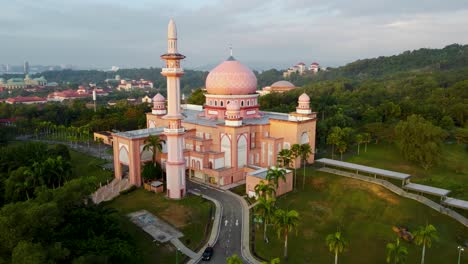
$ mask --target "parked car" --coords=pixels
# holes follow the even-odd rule
[[[202,255],[202,260],[205,261],[209,261],[212,257],[214,252],[213,247],[207,246]]]

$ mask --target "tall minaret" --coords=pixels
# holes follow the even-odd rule
[[[186,192],[185,173],[185,160],[183,154],[183,143],[185,131],[181,124],[181,120],[183,117],[180,112],[180,77],[185,73],[180,66],[180,60],[185,59],[184,55],[178,53],[177,48],[177,34],[176,25],[171,18],[168,25],[168,50],[166,54],[161,55],[161,58],[166,61],[166,66],[162,70],[161,74],[167,78],[167,90],[168,104],[167,115],[163,117],[168,120],[168,127],[163,130],[167,138],[168,159],[166,163],[167,183],[167,197],[174,199],[179,199],[184,197]]]

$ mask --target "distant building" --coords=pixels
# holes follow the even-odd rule
[[[292,83],[288,81],[282,80],[283,81],[278,81],[269,86],[264,87],[262,90],[256,92],[262,96],[271,93],[281,93],[286,92],[292,90],[296,88]]]
[[[146,103],[151,104],[152,102],[152,101],[151,97],[150,97],[146,95],[146,96],[142,98],[142,103]]]
[[[284,78],[288,78],[294,73],[301,75],[302,75],[307,72],[316,73],[319,71],[320,71],[320,67],[318,63],[317,62],[313,62],[309,67],[308,69],[305,64],[306,63],[300,62],[294,66],[289,68],[284,73],[283,71],[283,76]]]
[[[26,74],[24,79],[20,78],[14,78],[8,79],[6,82],[5,80],[0,78],[0,87],[2,87],[6,89],[23,89],[32,87],[37,86],[46,86],[47,84],[47,80],[42,76],[38,78],[31,79],[28,74]]]
[[[18,96],[14,98],[8,98],[5,102],[8,104],[42,104],[47,102],[47,99],[45,98],[34,96],[28,96],[26,97]]]
[[[316,62],[314,62],[310,65],[309,70],[310,71],[314,73],[317,73],[320,69],[320,67],[318,63]]]
[[[153,82],[142,79],[138,80],[130,80],[132,81],[124,80],[120,80],[120,84],[117,86],[117,90],[122,91],[130,91],[136,89],[149,89],[153,88]]]
[[[92,96],[93,91],[95,91],[97,96],[107,96],[109,92],[107,92],[102,89],[86,90],[85,86],[79,86],[79,87],[76,91],[72,90],[59,91],[55,92],[52,93],[47,96],[47,101],[64,102],[62,101],[69,100],[88,98],[91,98]]]
[[[29,74],[30,69],[29,64],[29,63],[30,62],[26,61],[25,60],[23,68],[24,70],[24,74],[27,74],[25,75]]]

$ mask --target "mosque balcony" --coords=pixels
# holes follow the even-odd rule
[[[183,128],[164,128],[164,133],[167,134],[180,134],[185,132],[185,128],[181,127]]]
[[[162,73],[170,73],[175,74],[180,73],[184,73],[184,72],[183,68],[162,68]]]

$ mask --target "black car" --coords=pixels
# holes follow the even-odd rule
[[[208,261],[212,258],[213,252],[214,252],[213,247],[207,246],[202,255],[202,260],[204,261]]]

